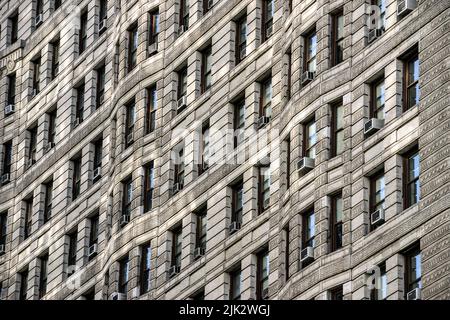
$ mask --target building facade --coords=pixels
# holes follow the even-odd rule
[[[334,299],[450,299],[450,87],[450,2],[438,0],[403,1],[399,0],[201,0],[0,0],[0,299]]]

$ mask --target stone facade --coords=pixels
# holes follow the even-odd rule
[[[27,269],[26,299],[38,299],[42,280],[42,258],[48,254],[46,299],[109,299],[120,290],[119,261],[128,256],[127,299],[192,299],[200,295],[207,299],[230,299],[230,271],[241,268],[241,299],[257,299],[258,253],[267,247],[269,259],[269,299],[331,299],[333,289],[340,286],[344,300],[369,299],[367,269],[386,263],[387,299],[405,299],[405,249],[419,243],[421,258],[422,299],[450,299],[450,97],[448,84],[450,77],[450,2],[438,0],[419,0],[417,8],[400,19],[397,15],[397,0],[386,0],[385,33],[369,44],[370,0],[274,0],[273,33],[268,39],[263,39],[264,0],[214,0],[211,10],[204,12],[205,1],[189,0],[189,28],[179,35],[181,0],[108,0],[106,31],[100,32],[101,0],[69,0],[56,9],[54,0],[42,0],[42,25],[36,27],[37,0],[0,0],[0,172],[3,176],[6,144],[12,140],[12,157],[9,182],[0,186],[0,213],[6,217],[5,253],[0,256],[1,299],[19,299]],[[233,130],[235,103],[245,100],[244,135],[248,143],[234,149],[231,140],[210,139],[211,163],[203,174],[195,161],[199,151],[198,133],[206,121],[212,133]],[[404,55],[417,45],[420,64],[420,103],[404,112]],[[420,157],[420,202],[405,209],[404,153],[417,144]],[[370,118],[371,83],[382,76],[385,86],[385,120],[384,127],[371,136],[364,135],[364,124]],[[385,179],[385,224],[370,232],[370,177],[382,169]],[[317,133],[315,167],[304,175],[295,170],[304,148],[304,123],[314,117]],[[330,241],[331,197],[340,191],[343,201],[342,248],[332,252]],[[315,217],[314,261],[305,267],[300,261],[301,242],[305,228],[301,215],[311,208]],[[315,27],[317,37],[316,72],[312,82],[303,84],[305,35]],[[341,10],[343,17],[343,61],[334,67],[331,62],[332,15]],[[340,100],[343,106],[343,153],[332,157],[332,105]],[[242,179],[243,193],[242,224],[240,231],[229,235],[233,203],[232,185]],[[259,169],[265,160],[270,159],[270,206],[259,215]],[[204,256],[194,259],[198,209],[207,204],[207,242]],[[262,82],[271,78],[272,94],[270,123],[258,130],[263,89]],[[237,64],[236,53],[237,20],[246,15],[247,31],[245,58]],[[173,152],[184,148],[184,188],[174,195],[173,189],[176,173]],[[181,228],[181,266],[179,274],[169,277],[176,226]],[[145,166],[153,162],[154,182],[151,210],[144,212]],[[150,244],[149,292],[141,293],[143,244]],[[155,130],[147,134],[146,123],[149,90],[156,87]],[[203,50],[211,46],[211,88],[202,90]],[[149,54],[151,11],[160,13],[156,54]],[[91,219],[98,212],[98,254],[89,260]],[[121,227],[124,203],[124,180],[131,178],[130,222]],[[8,101],[10,75],[17,76],[14,114],[7,116],[4,111]],[[187,68],[185,111],[177,112],[181,69]],[[136,67],[129,71],[131,26],[137,23]],[[134,99],[133,143],[127,148],[127,105]],[[94,181],[95,142],[101,140],[101,179]],[[74,127],[80,85],[84,83],[83,122]],[[75,275],[69,274],[70,234],[76,233]],[[97,109],[99,68],[105,66],[104,101]],[[76,159],[81,159],[79,195],[73,200],[73,173],[76,169]],[[39,92],[33,97],[33,62],[40,56]],[[35,161],[29,169],[27,164],[32,128],[36,128]],[[52,180],[51,219],[45,222],[46,186]],[[81,16],[87,13],[85,51],[79,52]],[[59,40],[59,72],[52,78],[54,41]],[[49,150],[50,112],[56,110],[54,147]],[[25,237],[25,199],[31,200],[29,236]],[[18,12],[17,41],[11,44],[12,18]],[[235,151],[238,161],[223,160]]]

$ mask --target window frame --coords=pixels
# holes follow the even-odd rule
[[[419,244],[416,244],[411,247],[405,251],[404,255],[405,261],[404,289],[405,295],[405,299],[407,298],[407,294],[412,290],[417,287],[422,288],[422,279],[423,275],[422,268],[422,252]],[[413,281],[411,277],[412,269],[411,259],[416,256],[420,256],[420,277]]]
[[[270,38],[273,34],[273,27],[274,23],[273,23],[275,4],[274,5],[274,0],[263,0],[262,7],[262,18],[261,22],[262,32],[261,43],[263,43]],[[271,12],[272,10],[270,17],[267,8],[271,3],[272,8]],[[269,35],[268,31],[269,27],[272,27],[272,31]]]
[[[343,235],[343,202],[342,191],[331,196],[330,225],[330,233],[331,243],[330,252],[335,252],[343,247],[342,239]],[[340,197],[342,204],[342,217],[340,221],[338,221],[337,216],[337,201]]]
[[[76,98],[75,115],[75,119],[78,119],[79,123],[81,123],[84,121],[84,117],[85,91],[85,83],[81,83],[76,89]]]
[[[385,291],[386,289],[386,297],[380,299],[380,295],[382,295],[383,291],[383,288],[381,288],[377,289],[376,286],[370,291],[370,300],[376,300],[374,301],[382,300],[386,300],[387,298],[387,285],[384,289]],[[386,265],[384,261],[382,264],[377,267],[380,269],[380,281],[382,286],[383,286],[383,282],[382,277],[387,277]],[[375,281],[377,281],[376,278]]]
[[[329,290],[330,296],[330,300],[334,301],[338,301],[343,300],[343,295],[344,297],[343,290],[343,285],[339,285]]]
[[[32,226],[33,206],[33,198],[32,196],[28,197],[30,198],[24,199],[25,204],[24,225],[24,240],[28,239],[31,235],[32,231]]]
[[[170,266],[173,267],[181,268],[182,246],[182,228],[183,227],[179,226],[172,230],[172,238],[171,255],[171,259]]]
[[[262,166],[258,167],[258,215],[260,215],[264,213],[271,206],[270,201],[270,197],[271,177],[270,166],[268,165],[264,165],[266,166]],[[268,192],[269,205],[265,206],[264,201],[265,196],[267,195]],[[266,180],[268,180],[268,188],[264,188],[264,187]],[[263,170],[264,171],[268,171],[270,173],[268,174],[264,174]],[[266,179],[265,177],[269,177]]]
[[[180,99],[184,96],[188,97],[187,96],[187,67],[183,67],[177,72],[178,74],[178,79],[177,94],[177,98]]]
[[[269,298],[267,297],[263,297],[262,295],[264,290],[269,288],[269,282],[270,266],[269,253],[268,248],[265,248],[257,254],[257,275],[256,292],[256,296],[257,300],[264,300]],[[267,269],[265,273],[264,262],[264,261],[267,256],[266,270]]]
[[[8,228],[7,222],[8,216],[7,211],[0,213],[0,245],[6,245],[7,235],[7,226]]]
[[[128,35],[128,40],[127,61],[127,72],[129,73],[137,66],[138,50],[139,45],[138,40],[139,42],[138,31],[138,25],[137,23],[133,23],[129,28],[127,31]]]
[[[331,54],[331,62],[332,67],[336,66],[344,61],[343,52],[343,43],[345,38],[344,35],[344,28],[342,31],[342,37],[338,37],[339,31],[339,19],[342,18],[343,22],[343,29],[344,27],[344,19],[343,8],[341,8],[332,14],[331,21],[332,30],[331,34],[332,42],[331,49],[332,47]],[[341,57],[341,59],[338,58]]]
[[[50,143],[55,143],[56,131],[56,124],[57,110],[50,111],[52,112],[47,113],[49,121],[48,129],[48,133],[47,142]]]
[[[48,263],[49,257],[47,253],[39,258],[40,262],[39,284],[38,291],[38,295],[39,299],[43,299],[41,298],[44,297],[47,292],[48,276]]]
[[[2,175],[7,174],[11,174],[12,158],[12,140],[8,140],[10,141],[5,141],[3,145],[3,152]]]
[[[75,231],[74,231],[67,235],[69,239],[68,258],[67,262],[67,266],[70,268],[71,267],[76,266],[77,258],[77,251],[78,233],[76,229]],[[70,272],[69,277],[71,274]]]
[[[160,19],[159,10],[154,10],[149,13],[149,45],[156,44],[158,43],[158,37],[160,32],[159,27],[160,29]]]
[[[344,124],[344,107],[342,99],[330,105],[331,107],[331,133],[332,131],[331,140],[331,158],[336,157],[340,155],[344,152],[344,142],[345,140],[343,136],[345,127]],[[342,127],[339,128],[338,123],[338,108],[342,108]],[[338,146],[338,141],[339,141],[338,137],[341,132],[342,134],[342,149],[339,153]]]
[[[140,269],[139,284],[140,294],[142,295],[150,291],[151,289],[151,261],[152,257],[151,250],[151,243],[147,243],[141,246],[141,253]]]
[[[189,1],[187,0],[180,0],[179,7],[179,27],[184,26],[185,32],[189,27],[189,10],[185,10],[187,6],[188,9],[189,7]]]
[[[51,218],[52,209],[53,191],[53,179],[45,184],[45,192],[44,205],[43,220],[44,224],[48,222]]]
[[[303,54],[303,68],[304,72],[312,72],[315,74],[317,70],[317,34],[315,26],[314,28],[304,35],[304,41],[305,39]],[[316,50],[314,55],[309,56],[309,53],[311,48],[310,39],[314,38],[314,36],[316,40],[315,42],[315,46]],[[315,70],[311,70],[309,66],[309,65],[314,59],[315,61]]]
[[[149,212],[152,208],[153,201],[154,183],[154,161],[152,161],[144,167],[144,212]]]
[[[28,267],[20,272],[19,273],[20,279],[19,296],[19,300],[27,300],[28,283],[29,271]]]
[[[130,280],[130,261],[128,256],[123,257],[119,262],[119,275],[118,288],[118,292],[127,295],[128,291],[128,284]]]
[[[420,201],[420,158],[419,149],[417,145],[416,145],[403,156],[403,195],[404,193],[403,202],[404,208],[405,210],[416,204]],[[411,158],[417,155],[419,158],[419,174],[414,179],[410,180],[409,175],[411,168],[409,163]],[[413,183],[419,182],[419,199],[416,203],[410,197],[409,190],[409,186],[415,184]]]
[[[11,26],[11,30],[9,36],[10,45],[12,45],[18,41],[18,28],[19,14],[20,13],[16,12],[13,14],[8,18],[9,24]]]
[[[16,99],[17,94],[16,91],[17,78],[16,73],[13,73],[7,76],[8,84],[7,101],[7,105],[15,105]]]
[[[181,190],[184,186],[184,182],[185,174],[184,176],[185,170],[185,162],[184,147],[178,150],[178,157],[180,161],[180,163],[175,163],[174,166],[174,184],[178,183],[179,185],[180,183]]]
[[[242,224],[243,208],[243,201],[244,193],[243,182],[244,181],[240,180],[232,186],[232,207],[231,218],[231,222],[237,222],[241,224]],[[241,197],[242,201],[241,201],[240,205],[238,205],[239,203],[238,198],[239,200],[239,193],[241,193]]]
[[[301,213],[302,223],[302,245],[301,250],[302,250],[308,247],[315,247],[316,225],[315,212],[313,208],[310,208],[302,214]],[[311,218],[311,222],[313,222],[312,226],[314,227],[311,234],[309,234],[309,224]]]
[[[206,251],[207,239],[207,212],[206,205],[205,207],[195,214],[196,218],[196,225],[195,244],[195,248],[201,248]]]
[[[234,131],[234,149],[235,149],[245,141],[240,141],[239,134],[240,132],[241,134],[245,133],[245,98],[238,100],[234,105],[233,123]],[[241,109],[243,112],[242,122],[241,120]]]
[[[247,43],[247,17],[245,13],[243,16],[239,18],[236,22],[236,38],[235,42],[236,44],[235,53],[235,57],[236,65],[243,61],[244,60],[246,56],[246,52],[245,51],[245,55],[241,56],[241,52],[245,49],[246,51]],[[242,30],[245,26],[245,38],[243,41],[242,36]]]
[[[371,214],[375,212],[377,207],[381,205],[384,210],[384,204],[386,200],[386,194],[385,196],[386,188],[386,180],[385,173],[384,169],[381,169],[374,174],[370,177],[369,196],[369,219]],[[384,188],[379,190],[379,193],[382,189],[384,193],[384,195],[383,199],[378,202],[376,202],[376,196],[378,192],[376,189],[376,184],[377,180],[383,178]],[[370,223],[369,224],[369,232],[374,231],[375,229],[379,227],[380,226],[375,226]]]
[[[318,142],[317,141],[317,125],[315,119],[315,117],[313,117],[303,123],[303,137],[302,156],[304,157],[308,157],[314,159],[316,158],[316,146]],[[315,132],[313,136],[315,136],[315,143],[311,145],[309,143],[309,132],[308,128],[313,125],[315,128],[314,132]],[[311,157],[310,151],[314,150],[314,157]]]
[[[86,51],[87,47],[87,33],[88,13],[87,8],[85,8],[80,17],[79,41],[78,46],[78,54],[81,55]]]
[[[57,76],[59,73],[59,68],[60,62],[59,64],[60,56],[60,40],[58,39],[51,44],[52,46],[52,51],[51,70],[51,80],[54,80]]]
[[[129,177],[123,181],[122,184],[122,206],[121,217],[126,216],[131,216],[132,205],[133,199],[133,186],[132,177]]]
[[[420,76],[420,63],[419,56],[417,48],[413,48],[407,55],[404,59],[403,64],[403,70],[404,68],[403,75],[403,113],[417,106],[417,103],[412,106],[409,102],[411,97],[410,92],[411,88],[419,88],[419,95],[420,93],[420,82],[419,84]],[[418,80],[410,82],[410,65],[413,61],[417,60],[419,64],[419,71]],[[420,104],[420,94],[418,99]]]
[[[385,77],[383,76],[372,83],[370,89],[370,114],[371,118],[379,119],[378,114],[379,111],[383,111],[384,116],[380,119],[383,120],[385,119],[385,94],[386,96],[385,89],[386,91],[385,82]],[[381,84],[384,92],[382,96],[384,102],[381,106],[377,106],[378,97],[377,94],[377,89]]]
[[[229,273],[230,279],[230,285],[229,300],[235,301],[237,300],[241,300],[241,296],[242,278],[242,273],[241,268],[237,268]],[[238,276],[239,278],[239,293],[237,296],[235,293],[236,289],[235,280]]]
[[[136,112],[136,103],[134,99],[133,99],[125,106],[126,110],[125,119],[125,149],[133,145],[134,141],[134,131]],[[130,141],[128,141],[128,136],[133,133],[133,139]]]
[[[260,96],[259,111],[259,115],[260,117],[264,116],[270,118],[272,117],[272,107],[273,93],[272,76],[270,75],[265,79],[260,82],[261,91]],[[270,99],[266,99],[266,97],[269,90],[270,92]]]
[[[212,48],[209,44],[201,53],[202,54],[201,73],[201,94],[205,93],[205,92],[211,88],[212,84]],[[208,60],[210,60],[210,64],[208,64]]]
[[[32,87],[32,89],[36,91],[36,93],[37,95],[40,91],[40,75],[41,61],[41,57],[39,56],[31,62],[33,65]]]
[[[97,76],[96,91],[96,109],[98,109],[103,105],[105,98],[105,85],[106,75],[105,66],[103,63],[101,66],[96,69]]]
[[[81,192],[81,157],[79,157],[72,160],[73,164],[72,183],[72,201],[74,201],[80,196]]]

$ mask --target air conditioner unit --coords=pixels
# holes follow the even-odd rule
[[[116,292],[111,295],[111,300],[125,300],[127,299],[126,294],[122,293],[121,293]]]
[[[385,220],[385,216],[384,211],[383,209],[379,209],[372,213],[371,212],[370,219],[371,225],[375,226],[378,225],[382,224]]]
[[[419,288],[415,288],[407,293],[407,300],[421,300],[421,289]]]
[[[45,153],[49,152],[51,149],[55,147],[55,143],[54,142],[50,142],[46,144],[44,149]]]
[[[383,30],[381,29],[373,29],[369,31],[368,40],[368,42],[369,44],[374,41],[383,34]]]
[[[100,21],[99,26],[99,33],[101,33],[105,31],[107,26],[107,19],[102,19],[104,20]]]
[[[98,167],[94,169],[93,176],[93,180],[95,180],[101,177],[101,167]]]
[[[187,106],[187,98],[186,96],[182,96],[177,102],[177,109],[179,110]]]
[[[81,121],[80,118],[76,118],[73,123],[73,128],[75,128],[80,125]]]
[[[232,222],[229,226],[229,233],[232,234],[236,232],[241,228],[241,224],[239,222],[236,221]]]
[[[121,215],[120,222],[120,226],[122,227],[129,223],[130,221],[130,215],[126,214],[122,216]]]
[[[186,26],[182,25],[178,28],[178,36],[181,36],[185,31],[185,27]]]
[[[314,77],[315,73],[313,72],[307,71],[303,73],[302,76],[301,81],[302,79],[302,85],[304,85],[308,83],[314,79]]]
[[[158,50],[158,43],[156,42],[151,44],[150,43],[148,50],[148,54],[150,55],[155,54]]]
[[[127,144],[131,144],[134,140],[134,136],[132,131],[131,133],[128,134],[126,138],[126,140]]]
[[[201,247],[197,247],[196,249],[195,247],[194,254],[194,259],[197,259],[205,255],[205,249]]]
[[[2,175],[1,178],[1,184],[5,184],[9,182],[10,182],[10,174],[8,173],[6,173]]]
[[[97,254],[98,246],[97,244],[95,244],[91,245],[88,249],[88,256],[89,258],[92,257]]]
[[[258,128],[261,128],[268,124],[270,121],[270,117],[265,116],[261,116],[258,121]]]
[[[43,22],[43,16],[42,14],[38,14],[35,18],[35,27],[36,27],[40,26]]]
[[[300,159],[297,164],[297,171],[302,172],[306,171],[311,170],[314,168],[315,164],[315,160],[312,158],[306,157],[304,157]]]
[[[400,0],[398,1],[397,10],[397,15],[399,16],[403,16],[414,10],[417,6],[417,1],[415,0]]]
[[[303,262],[308,262],[314,260],[314,248],[310,246],[307,247],[301,251],[300,256],[300,260],[303,264]]]
[[[174,184],[172,189],[173,193],[174,194],[178,193],[183,187],[183,184],[181,183],[176,183]]]
[[[15,109],[15,105],[10,104],[10,105],[5,106],[4,108],[4,112],[5,116],[8,116],[14,113]]]
[[[180,272],[180,267],[176,265],[170,267],[168,273],[170,278],[171,277],[172,277],[176,275]]]
[[[384,125],[384,121],[385,120],[381,119],[371,118],[373,119],[369,119],[364,125],[364,134],[367,135],[373,134],[375,132],[381,129]]]
[[[261,298],[264,300],[268,299],[269,297],[269,293],[268,288],[266,288],[262,290],[262,294]]]

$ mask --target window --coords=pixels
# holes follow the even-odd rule
[[[123,190],[122,211],[122,216],[131,216],[132,203],[133,197],[133,193],[132,180],[133,179],[129,178],[123,182]]]
[[[35,26],[36,30],[40,25],[37,21],[39,16],[41,21],[42,21],[43,9],[43,0],[36,0],[36,4],[35,21]]]
[[[288,100],[291,99],[292,78],[292,59],[291,48],[289,48],[289,49],[286,53],[286,96]]]
[[[331,247],[331,252],[333,252],[341,248],[342,248],[343,224],[343,203],[342,194],[338,194],[331,197],[330,225]]]
[[[60,50],[60,41],[58,40],[51,44],[52,48],[52,56],[51,75],[51,80],[55,79],[59,72],[59,68]]]
[[[235,184],[232,188],[232,209],[231,220],[232,222],[236,222],[240,224],[242,223],[243,203],[243,194],[244,196],[243,189],[243,181],[241,180]]]
[[[203,0],[203,14],[205,14],[211,9],[213,5],[213,1],[211,0]]]
[[[68,242],[69,246],[68,253],[68,276],[69,276],[75,272],[74,268],[76,264],[77,260],[77,231],[75,231],[68,235]]]
[[[270,118],[272,114],[272,109],[271,105],[272,97],[272,80],[270,76],[269,79],[266,80],[261,83],[261,89],[260,108],[259,112],[261,117],[264,116]]]
[[[195,248],[200,248],[204,251],[206,250],[207,232],[207,213],[206,206],[200,210],[196,215],[196,239]]]
[[[408,293],[417,288],[422,288],[422,271],[421,260],[422,260],[420,248],[417,244],[409,250],[405,253],[405,299],[407,294]]]
[[[95,244],[98,244],[99,223],[99,213],[97,212],[89,219],[90,223],[89,243],[89,246],[91,246]]]
[[[291,13],[292,13],[293,7],[293,5],[292,0],[288,0],[288,12]]]
[[[205,293],[204,289],[203,289],[199,291],[191,297],[191,299],[197,301],[201,301],[205,300]]]
[[[8,141],[3,144],[3,162],[2,175],[11,174],[12,156],[12,141]],[[8,181],[10,180],[8,179],[7,179]]]
[[[370,5],[378,7],[377,9],[380,13],[378,15],[375,10],[372,10],[372,25],[377,29],[382,30],[383,33],[385,31],[386,21],[386,5],[385,0],[372,0]]]
[[[0,246],[4,246],[6,245],[7,229],[7,212],[2,212],[4,213],[0,213]]]
[[[81,180],[81,157],[75,159],[73,159],[72,162],[73,169],[72,174],[72,201],[76,200],[80,194]]]
[[[12,74],[7,77],[8,83],[7,104],[8,105],[15,105],[16,95],[16,73]]]
[[[126,107],[126,114],[125,125],[126,123],[125,131],[125,135],[126,139],[125,144],[125,148],[127,148],[133,144],[134,140],[134,134],[135,114],[135,102],[133,99]]]
[[[236,148],[244,142],[245,136],[245,99],[241,100],[235,104],[234,109],[234,148]]]
[[[334,288],[330,290],[330,300],[343,300],[343,286],[341,285],[339,286]]]
[[[84,105],[85,95],[84,97],[85,91],[85,85],[84,83],[77,87],[76,90],[76,100],[75,115],[75,119],[76,123],[82,123],[84,119]]]
[[[385,195],[385,181],[384,172],[379,172],[371,178],[370,185],[370,197],[369,202],[370,210],[370,214],[378,210],[384,209]],[[377,226],[371,225],[370,231],[374,231]]]
[[[273,17],[275,9],[274,5],[274,0],[263,0],[262,17],[262,42],[266,41],[272,35],[273,31]]]
[[[171,261],[171,266],[179,269],[181,266],[182,243],[182,229],[183,228],[179,227],[172,231],[172,236],[173,236],[172,240]]]
[[[420,199],[420,182],[419,178],[420,172],[420,161],[419,152],[417,148],[415,148],[408,153],[404,158],[404,208],[406,209],[417,203]]]
[[[39,285],[39,299],[41,299],[46,294],[47,290],[47,286],[48,268],[48,254],[47,254],[39,258],[40,262],[40,266]]]
[[[27,166],[29,167],[35,163],[36,162],[37,134],[37,127],[35,127],[33,128],[28,130],[29,136],[29,145],[27,158],[28,160]]]
[[[33,206],[33,201],[32,194],[29,198],[24,200],[25,213],[24,218],[24,239],[26,239],[31,235],[32,227]]]
[[[209,148],[210,140],[209,131],[210,131],[209,127],[209,123],[207,123],[202,127],[201,138],[199,144],[200,158],[200,162],[198,171],[200,175],[206,171],[209,167]]]
[[[259,170],[259,177],[258,188],[259,194],[258,205],[259,211],[258,209],[259,214],[263,213],[265,210],[269,208],[270,204],[270,190],[271,178],[270,169],[267,165],[267,167],[260,167]]]
[[[315,73],[316,71],[316,65],[317,43],[317,35],[315,30],[314,30],[305,36],[304,55],[304,69],[305,73],[306,71]]]
[[[387,297],[387,279],[386,266],[384,262],[383,264],[378,267],[380,271],[378,280],[376,277],[375,282],[375,286],[371,291],[371,300],[385,300]]]
[[[236,24],[237,31],[236,32],[236,49],[235,53],[236,65],[242,61],[245,57],[246,56],[247,36],[247,18],[245,15],[237,21]]]
[[[145,180],[144,181],[144,212],[147,212],[152,209],[152,205],[154,186],[154,163],[152,160],[144,169]]]
[[[101,65],[96,71],[97,75],[96,92],[96,109],[100,108],[104,102],[105,94],[105,65]]]
[[[267,300],[269,296],[268,292],[269,282],[269,259],[268,248],[258,254],[257,259],[257,281],[256,296],[257,300]]]
[[[331,65],[335,66],[343,61],[343,56],[344,34],[344,16],[342,10],[332,15],[332,48],[331,57],[332,61]]]
[[[177,156],[175,160],[176,162],[174,166],[174,186],[178,188],[178,190],[181,190],[184,186],[184,168],[185,170],[184,161],[184,149],[182,148],[177,152]]]
[[[102,159],[103,139],[102,140],[101,138],[94,142],[94,161],[93,163],[94,177],[93,181],[94,183],[99,180],[101,176]]]
[[[179,23],[180,27],[184,27],[184,30],[187,30],[189,27],[189,0],[180,0],[180,13],[179,17],[180,19]]]
[[[9,44],[11,45],[18,41],[18,13],[13,14],[8,20],[8,22],[10,26],[10,35]]]
[[[32,93],[32,98],[40,92],[40,73],[41,57],[39,57],[37,58],[31,62],[32,64],[33,69],[32,84],[32,88],[33,92]]]
[[[55,143],[56,131],[56,124],[57,110],[55,110],[49,113],[48,114],[48,122],[49,120],[48,127],[48,134],[47,141],[49,144],[53,144]]]
[[[101,24],[102,23],[104,27],[103,28],[99,30],[99,35],[102,35],[106,30],[107,11],[107,0],[100,0],[99,16],[99,20]]]
[[[303,228],[302,237],[302,249],[304,249],[308,247],[314,247],[315,229],[315,214],[313,210],[307,212],[302,215],[302,230]]]
[[[127,256],[120,261],[119,262],[119,293],[125,294],[129,293],[128,292],[129,272],[130,264],[128,256]]]
[[[158,43],[158,37],[160,30],[160,25],[159,27],[160,21],[159,11],[155,11],[150,13],[150,17],[149,36],[149,45],[156,44]]]
[[[61,0],[54,0],[54,8],[55,12],[60,6],[61,8]]]
[[[53,185],[53,181],[49,181],[49,182],[45,184],[45,194],[44,207],[43,220],[44,224],[50,220],[52,216],[52,205]]]
[[[285,238],[285,253],[284,257],[285,269],[285,280],[286,282],[289,278],[290,277],[289,268],[290,262],[289,264],[290,248],[290,236],[289,225],[287,225],[283,230]]]
[[[86,50],[87,44],[87,28],[88,18],[88,14],[87,10],[81,14],[80,21],[79,40],[78,47],[79,55],[80,55]]]
[[[95,300],[95,287],[94,287],[90,289],[81,296],[85,299],[83,300]]]
[[[209,46],[202,52],[202,56],[201,77],[201,93],[203,93],[208,90],[211,86],[211,75],[212,59],[211,46]]]
[[[291,141],[289,136],[285,141],[286,162],[286,188],[289,189],[290,185],[291,166],[291,161],[290,157],[291,149]]]
[[[228,300],[241,300],[241,270],[240,268],[230,273],[230,299]]]
[[[370,109],[371,116],[372,118],[381,119],[385,119],[385,113],[384,109],[385,103],[385,85],[384,78],[383,78],[378,81],[377,81],[372,85],[371,92],[371,100],[370,104],[371,110]]]
[[[28,274],[29,276],[28,267],[27,269],[19,273],[20,283],[19,296],[19,300],[27,300],[28,282]]]
[[[141,264],[139,282],[140,280],[140,291],[141,295],[146,293],[150,290],[151,286],[150,282],[151,278],[151,248],[150,244],[146,244],[141,247],[142,252],[141,259]]]
[[[183,67],[178,73],[178,99],[182,98],[187,96],[187,67]]]
[[[148,134],[155,131],[156,121],[157,99],[157,93],[156,86],[151,86],[147,91],[147,96],[146,117],[146,133]]]
[[[340,155],[344,150],[344,113],[342,101],[341,99],[340,101],[331,106],[332,119],[331,126],[332,135],[331,138],[331,153],[332,157]]]
[[[303,129],[303,156],[315,159],[316,155],[316,150],[317,136],[315,119],[312,119],[305,124]]]
[[[137,61],[138,39],[138,25],[134,23],[128,31],[128,37],[129,41],[128,46],[128,72],[132,71],[136,66],[137,65]]]
[[[420,99],[420,95],[419,76],[420,76],[419,69],[419,60],[417,52],[415,52],[409,57],[405,61],[404,67],[405,71],[404,78],[405,83],[404,87],[404,112],[412,108],[418,104]]]

